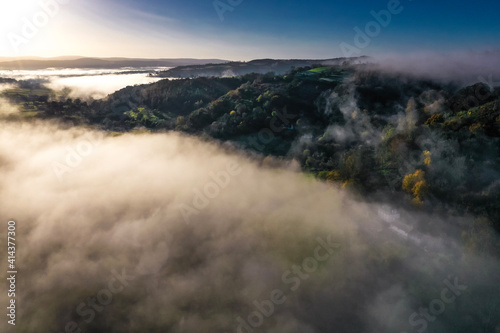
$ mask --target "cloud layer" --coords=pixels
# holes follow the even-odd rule
[[[404,74],[411,74],[418,77],[437,80],[459,82],[465,85],[469,85],[474,83],[487,81],[496,85],[500,85],[500,51],[496,50],[490,51],[477,51],[446,53],[429,53],[379,56],[374,62],[384,69]]]
[[[500,322],[495,307],[499,305],[497,279],[499,271],[498,260],[478,257],[463,252],[452,227],[428,228],[433,225],[445,226],[450,222],[440,218],[352,200],[344,192],[292,172],[259,168],[257,163],[226,148],[173,133],[112,136],[83,128],[66,128],[47,122],[2,122],[0,136],[0,197],[3,218],[17,221],[18,265],[18,332],[78,331],[89,332],[258,332],[399,332],[423,327],[422,321],[412,327],[408,319],[413,313],[438,298],[447,281],[467,286],[467,291],[447,306],[446,311],[427,323],[436,332],[460,332],[474,328],[495,329]],[[5,305],[6,293],[2,292],[0,299]],[[3,228],[0,236],[5,239],[7,230]]]

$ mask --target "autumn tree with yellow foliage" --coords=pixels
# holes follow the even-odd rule
[[[432,162],[431,153],[430,151],[425,151],[423,152],[424,158],[424,164],[428,166],[430,166]]]
[[[425,177],[425,173],[422,169],[418,169],[412,174],[406,175],[403,182],[402,186],[403,190],[410,194],[414,196],[413,202],[417,204],[422,204],[424,195],[428,192],[428,186]]]

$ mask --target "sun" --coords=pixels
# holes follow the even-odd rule
[[[48,0],[44,1],[32,0],[24,0],[22,1],[2,1],[0,4],[0,31],[2,31],[2,35],[0,37],[0,56],[11,56],[13,51],[12,42],[12,38],[26,38],[25,34],[30,34],[28,33],[35,29],[26,28],[26,26],[34,23],[34,20],[39,20],[36,22],[47,21],[48,19],[47,9],[59,3],[55,0],[52,1]]]
[[[5,20],[22,19],[23,16],[29,15],[30,12],[33,12],[40,8],[40,2],[36,0],[25,0],[23,1],[2,1],[0,4],[0,19]]]

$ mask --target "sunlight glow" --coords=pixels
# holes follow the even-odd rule
[[[8,55],[19,54],[20,50],[20,46],[29,44],[30,40],[34,39],[41,29],[49,25],[50,21],[59,11],[60,4],[56,1],[23,0],[18,2],[12,1],[3,1],[0,5],[0,29],[3,33],[0,40],[0,50],[3,55]]]
[[[37,10],[41,10],[38,0],[26,0],[17,2],[13,1],[3,1],[0,5],[0,31],[5,32],[13,31],[15,27],[21,26],[24,18],[29,19],[35,14]]]

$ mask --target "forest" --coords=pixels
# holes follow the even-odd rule
[[[264,74],[254,73],[228,77],[203,77],[179,79],[165,79],[152,84],[126,87],[101,100],[69,98],[68,91],[53,91],[46,88],[41,80],[17,81],[3,78],[0,83],[16,86],[2,91],[2,97],[21,107],[21,115],[9,115],[11,121],[31,119],[58,119],[65,123],[95,127],[117,135],[127,132],[153,132],[176,131],[230,145],[271,168],[295,168],[308,175],[367,199],[396,201],[410,209],[450,216],[474,216],[474,225],[460,225],[463,242],[473,251],[486,251],[499,254],[499,243],[496,235],[485,232],[491,225],[500,232],[500,89],[487,82],[446,82],[383,70],[373,65],[358,65],[345,63],[334,65],[320,64],[296,68],[282,75],[271,72]]]

